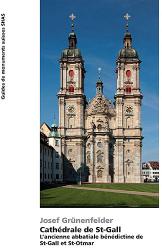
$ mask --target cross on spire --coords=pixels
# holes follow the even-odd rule
[[[101,76],[101,72],[102,68],[100,66],[98,69],[99,80]]]
[[[74,21],[76,17],[73,13],[68,17],[71,19],[72,25],[71,23],[72,31],[73,33],[74,31]]]
[[[126,26],[126,32],[128,32],[128,22],[130,17],[131,19],[131,17],[127,12],[124,16],[125,20],[127,21]]]

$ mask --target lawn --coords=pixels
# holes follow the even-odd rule
[[[67,189],[63,187],[57,187],[59,188],[54,188],[43,190],[41,192],[41,196],[40,203],[41,207],[143,207],[141,208],[148,207],[158,207],[158,203],[159,203],[158,197],[154,197],[135,195],[126,194],[112,193],[101,192],[85,190],[70,189],[70,188]]]
[[[111,189],[126,190],[133,191],[150,192],[157,192],[158,194],[159,190],[159,184],[155,183],[151,184],[152,183],[126,183],[128,184],[122,183],[116,183],[112,184],[107,183],[103,184],[82,184],[83,187],[98,188]]]

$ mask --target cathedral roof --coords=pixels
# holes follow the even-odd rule
[[[112,106],[110,99],[109,101],[103,94],[97,94],[90,102],[87,107],[87,113],[88,115],[97,114],[108,114],[113,115],[115,111],[114,110],[113,104]]]
[[[69,42],[69,48],[65,48],[62,52],[61,57],[62,59],[75,58],[79,58],[81,59],[82,57],[80,49],[77,48],[77,37],[75,32],[74,31],[74,24],[72,20],[72,30],[69,34],[68,38]],[[73,17],[75,17],[74,15]]]
[[[132,40],[131,33],[130,33],[127,31],[124,36],[123,43],[124,43],[124,47],[120,50],[118,54],[118,59],[116,60],[121,61],[126,60],[131,61],[129,60],[133,61],[137,61],[138,60],[139,62],[139,57],[137,51],[132,46]]]
[[[62,58],[75,57],[81,57],[81,53],[80,49],[76,48],[75,49],[73,48],[74,49],[66,48],[68,49],[64,49],[62,52],[61,58],[62,56]]]
[[[138,55],[137,51],[133,48],[123,48],[119,51],[118,58],[122,59],[120,58],[126,58],[124,59],[129,58],[134,59],[138,59]]]

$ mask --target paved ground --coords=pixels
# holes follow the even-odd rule
[[[67,186],[63,186],[64,188],[68,188],[72,189],[71,188],[75,189],[88,190],[103,192],[119,193],[127,194],[140,195],[155,197],[158,197],[159,195],[159,193],[144,192],[134,191],[123,190],[109,189],[97,188],[93,188],[78,186],[73,185],[69,185]]]

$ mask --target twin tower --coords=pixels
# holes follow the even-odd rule
[[[103,82],[99,79],[96,84],[96,95],[92,100],[88,102],[84,93],[84,89],[85,69],[83,60],[80,49],[77,48],[77,37],[74,31],[73,22],[72,25],[72,30],[68,37],[69,43],[68,48],[62,51],[60,62],[60,90],[58,94],[59,104],[59,132],[61,139],[61,149],[63,164],[63,179],[67,182],[76,182],[81,181],[95,183],[141,183],[141,164],[142,142],[141,113],[141,102],[142,96],[140,88],[139,70],[141,62],[136,51],[132,46],[132,38],[127,26],[123,41],[123,47],[119,52],[116,62],[116,75],[117,73],[116,86],[115,101],[111,102],[103,93]]]

